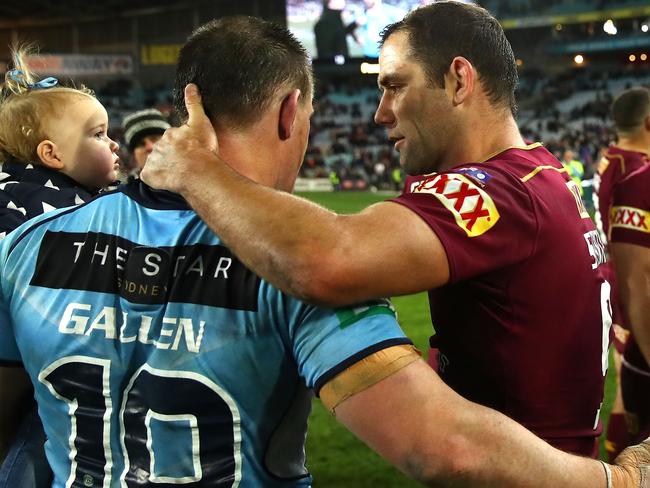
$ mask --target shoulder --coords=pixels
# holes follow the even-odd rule
[[[603,166],[602,171],[599,165],[599,173],[606,171],[614,173],[615,172],[624,175],[633,172],[648,163],[648,155],[642,152],[626,150],[615,146],[610,146],[603,155]]]
[[[627,175],[620,181],[619,186],[624,187],[638,187],[643,185],[647,185],[648,181],[650,181],[650,164],[644,166],[639,168]]]
[[[497,203],[501,199],[509,195],[511,199],[517,193],[524,195],[527,194],[526,185],[526,175],[532,171],[535,166],[529,165],[523,165],[516,161],[498,159],[482,163],[467,163],[439,173],[408,179],[405,193],[420,194],[431,194],[442,200],[449,199],[453,200],[454,206],[461,209],[464,204],[468,204],[474,199]]]
[[[648,189],[650,186],[650,165],[647,165],[629,174],[616,184],[614,191],[613,204],[617,205],[633,203],[638,204],[642,202],[650,203],[650,199],[648,196]]]
[[[442,173],[408,180],[405,192],[394,201],[407,207],[428,224],[440,240],[445,250],[453,276],[457,275],[458,262],[470,255],[477,256],[476,252],[486,253],[504,239],[512,239],[514,235],[535,235],[538,224],[536,209],[526,186],[519,177],[524,171],[511,168],[509,162],[491,161],[487,163],[467,164]],[[468,246],[475,250],[468,254]]]
[[[609,146],[603,153],[604,158],[611,162],[619,162],[625,160],[625,152],[617,147],[615,146]]]

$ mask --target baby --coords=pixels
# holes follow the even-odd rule
[[[0,238],[27,220],[48,210],[79,204],[87,201],[100,190],[116,180],[118,168],[117,144],[107,136],[108,116],[106,110],[89,89],[61,87],[54,77],[36,81],[26,62],[29,51],[24,47],[13,50],[13,68],[7,72],[0,93],[0,161],[2,165],[0,176]]]

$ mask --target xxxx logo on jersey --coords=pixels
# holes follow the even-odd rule
[[[620,206],[616,206],[611,208],[611,226],[614,227],[624,228],[650,233],[650,212],[632,207]]]
[[[457,224],[466,232],[469,237],[475,237],[483,234],[496,224],[500,216],[498,211],[491,197],[476,184],[464,175],[458,174],[439,174],[426,179],[413,188],[412,193],[429,193],[435,196],[453,214]]]

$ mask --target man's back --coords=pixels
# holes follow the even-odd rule
[[[342,312],[308,306],[278,292],[245,268],[191,210],[174,194],[152,192],[138,181],[82,206],[42,217],[22,227],[2,244],[1,263],[3,274],[0,359],[22,362],[35,385],[35,393],[48,438],[47,454],[55,473],[55,486],[119,486],[122,477],[128,486],[183,483],[187,486],[310,486],[311,479],[305,468],[303,444],[311,396],[306,384],[316,390],[344,368],[344,361],[372,353],[376,344],[408,344],[386,304]],[[363,334],[351,324],[363,323]]]

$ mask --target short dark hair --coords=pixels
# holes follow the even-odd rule
[[[612,105],[612,115],[617,131],[621,133],[626,133],[633,132],[642,126],[646,117],[650,115],[650,90],[644,87],[633,87],[623,92],[616,97]]]
[[[433,86],[444,87],[444,78],[454,57],[459,56],[465,57],[475,66],[482,84],[492,103],[501,104],[509,108],[512,113],[516,113],[515,91],[518,80],[516,62],[512,48],[499,22],[486,10],[477,6],[454,1],[441,1],[419,8],[411,12],[402,20],[386,27],[382,33],[381,42],[382,46],[392,34],[403,31],[407,33],[412,57],[422,65]]]
[[[244,127],[255,121],[268,106],[278,89],[285,86],[289,89],[300,89],[303,97],[310,99],[312,91],[312,76],[309,58],[305,49],[295,37],[284,27],[255,17],[238,16],[213,20],[195,30],[180,51],[173,92],[174,106],[181,119],[188,117],[184,102],[184,87],[189,83],[195,83],[199,88],[206,113],[213,122],[219,120],[230,126]]]

